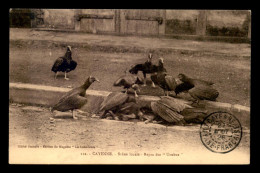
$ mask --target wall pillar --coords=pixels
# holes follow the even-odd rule
[[[121,18],[120,14],[120,10],[119,9],[115,9],[115,14],[114,18],[115,22],[115,32],[119,34],[120,34],[121,27],[120,20],[120,16]]]
[[[199,10],[199,12],[197,20],[196,34],[199,35],[203,36],[206,35],[206,31],[207,17],[207,11],[205,10]]]
[[[249,18],[248,27],[248,38],[251,39],[251,11],[249,11],[248,14],[248,20]]]
[[[164,35],[165,34],[166,24],[166,10],[160,10],[160,17],[164,18],[163,19],[163,23],[161,24],[159,24],[159,35]]]
[[[125,18],[127,11],[128,10],[122,9],[120,11],[120,34],[125,34],[126,32],[126,22],[127,22]]]
[[[80,20],[77,19],[77,16],[80,14],[82,14],[82,10],[80,9],[75,9],[75,18],[74,16],[75,24],[75,31],[80,31]]]

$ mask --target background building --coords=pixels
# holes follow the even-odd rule
[[[10,27],[25,27],[48,28],[67,30],[73,30],[91,33],[107,33],[123,35],[190,35],[213,36],[247,37],[251,39],[251,14],[249,10],[146,10],[106,9],[10,9]]]

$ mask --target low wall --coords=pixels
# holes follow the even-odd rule
[[[66,92],[70,90],[69,88],[64,88],[38,85],[30,84],[14,83],[10,83],[9,88],[9,101],[12,102],[28,104],[33,105],[40,105],[50,107],[57,102],[60,97]],[[234,105],[227,103],[216,102],[206,101],[201,101],[201,106],[208,111],[208,114],[212,112],[224,111],[231,113],[236,116],[241,123],[245,127],[250,128],[250,109],[251,108],[239,105]],[[87,90],[86,94],[89,99],[88,103],[81,108],[81,110],[92,113],[96,112],[100,104],[104,99],[111,92],[91,90]],[[143,106],[149,106],[150,102],[159,100],[161,97],[139,95],[137,102]]]

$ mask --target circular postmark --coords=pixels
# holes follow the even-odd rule
[[[242,137],[242,127],[238,119],[233,115],[229,113],[225,112],[216,112],[209,114],[204,120],[201,125],[200,130],[200,136],[201,140],[205,147],[209,149],[210,151],[218,153],[226,153],[231,151],[235,149],[238,145],[239,144]]]

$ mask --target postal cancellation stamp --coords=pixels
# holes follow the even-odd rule
[[[211,151],[217,153],[227,153],[235,149],[239,144],[242,137],[242,127],[238,119],[233,115],[229,113],[225,112],[215,112],[213,113],[212,113],[206,117],[201,125],[200,130],[200,134],[201,140],[205,147]]]

